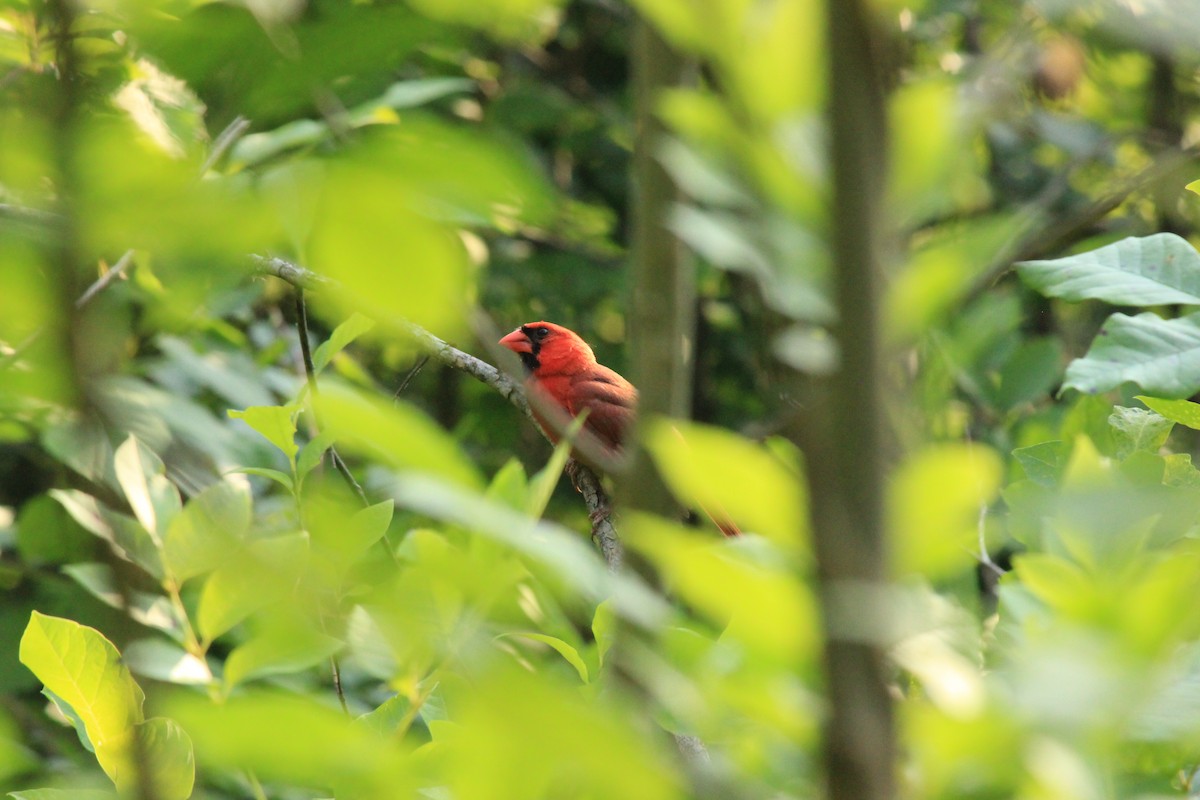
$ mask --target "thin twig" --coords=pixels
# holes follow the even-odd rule
[[[411,382],[429,361],[430,356],[427,354],[422,356],[406,374],[393,395],[393,399],[397,400],[401,394],[405,391]]]
[[[211,149],[199,172],[201,176],[207,174],[242,136],[251,125],[250,120],[239,115],[222,131],[214,141]]]
[[[308,390],[314,402],[314,418],[316,418],[315,402],[318,395],[317,378],[309,341],[309,332],[303,287],[296,286],[295,304],[301,349]],[[330,445],[328,449],[333,466],[357,495],[365,507],[370,504],[364,490],[354,477],[348,467],[338,454],[334,446]],[[318,418],[317,423],[319,429],[320,423]]]
[[[332,679],[336,695],[340,703],[343,712],[350,716],[350,713],[342,685],[339,665],[336,655],[331,655],[330,660]]]
[[[130,249],[126,251],[112,267],[86,290],[75,302],[75,309],[81,309],[123,274],[133,261],[134,250]]]
[[[998,576],[1003,576],[1007,572],[994,562],[991,558],[986,546],[985,525],[988,510],[986,503],[981,503],[978,517],[977,530],[979,550],[978,560],[980,564],[990,569]]]
[[[304,288],[297,286],[295,290],[295,306],[297,318],[297,325],[307,385],[313,404],[313,414],[316,421],[316,404],[318,389],[315,366],[313,361],[309,339],[306,305],[304,298]],[[370,505],[364,491],[340,457],[332,444],[328,449],[333,465],[357,495],[364,506]],[[344,712],[350,714],[341,681],[340,670],[336,655],[330,655],[332,680],[336,695]],[[320,423],[318,419],[316,423],[320,428]]]

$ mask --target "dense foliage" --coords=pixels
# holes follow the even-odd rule
[[[821,726],[828,713],[821,655],[829,635],[885,646],[897,714],[900,786],[910,798],[1200,797],[1200,473],[1191,460],[1200,420],[1200,270],[1195,153],[1200,2],[875,0],[889,110],[888,254],[882,336],[888,355],[890,585],[840,587],[842,604],[821,614],[804,457],[792,424],[806,412],[808,382],[838,370],[829,189],[826,7],[811,0],[574,0],[245,0],[0,0],[0,789],[25,800],[112,796],[534,798],[814,797],[822,791]],[[712,525],[620,509],[615,519],[629,562],[613,573],[588,541],[589,512],[562,472],[569,448],[553,449],[501,394],[433,354],[413,325],[493,363],[500,333],[541,317],[578,329],[607,364],[624,369],[628,298],[635,123],[628,67],[638,14],[687,59],[686,77],[655,102],[670,134],[652,146],[681,193],[667,223],[695,259],[694,421],[645,420],[640,439],[683,506],[724,509],[748,534],[725,541]],[[262,268],[276,254],[329,280],[304,292]],[[854,591],[878,591],[885,601],[858,606]]]

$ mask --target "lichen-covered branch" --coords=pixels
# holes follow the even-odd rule
[[[400,324],[419,346],[442,364],[464,372],[492,388],[531,420],[532,414],[522,385],[498,368],[453,346],[419,326],[406,322]],[[572,477],[586,504],[592,524],[592,537],[610,569],[614,571],[620,568],[623,560],[622,546],[612,521],[611,505],[598,476],[584,464],[576,463],[572,470]],[[257,256],[250,257],[255,269],[260,274],[271,275],[299,288],[319,291],[337,285],[332,280],[282,258]]]

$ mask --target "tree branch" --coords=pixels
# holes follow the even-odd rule
[[[533,420],[528,400],[521,384],[494,366],[449,344],[419,326],[404,321],[401,326],[421,347],[440,363],[464,372],[492,388],[526,416]],[[576,462],[572,477],[586,504],[592,524],[592,537],[612,572],[618,570],[623,562],[623,550],[611,518],[611,505],[598,476],[584,464]],[[279,257],[267,257],[255,255],[250,258],[257,273],[276,277],[298,288],[317,290],[328,289],[337,286],[334,281]]]

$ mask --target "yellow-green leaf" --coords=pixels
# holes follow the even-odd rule
[[[980,514],[996,495],[1003,472],[1002,461],[992,450],[978,445],[952,444],[931,446],[910,456],[897,472],[889,488],[890,521],[895,545],[896,570],[901,574],[918,573],[928,576],[937,576],[968,567],[978,552],[977,533]]]
[[[129,746],[134,727],[143,720],[143,695],[113,644],[97,631],[70,620],[44,615],[34,610],[20,642],[19,659],[47,688],[70,707],[80,720],[102,768],[120,789],[130,777]]]
[[[733,523],[743,530],[760,533],[793,546],[807,541],[807,523],[801,479],[766,448],[727,430],[675,420],[648,420],[645,442],[669,487],[682,502],[696,506],[715,520]]]

